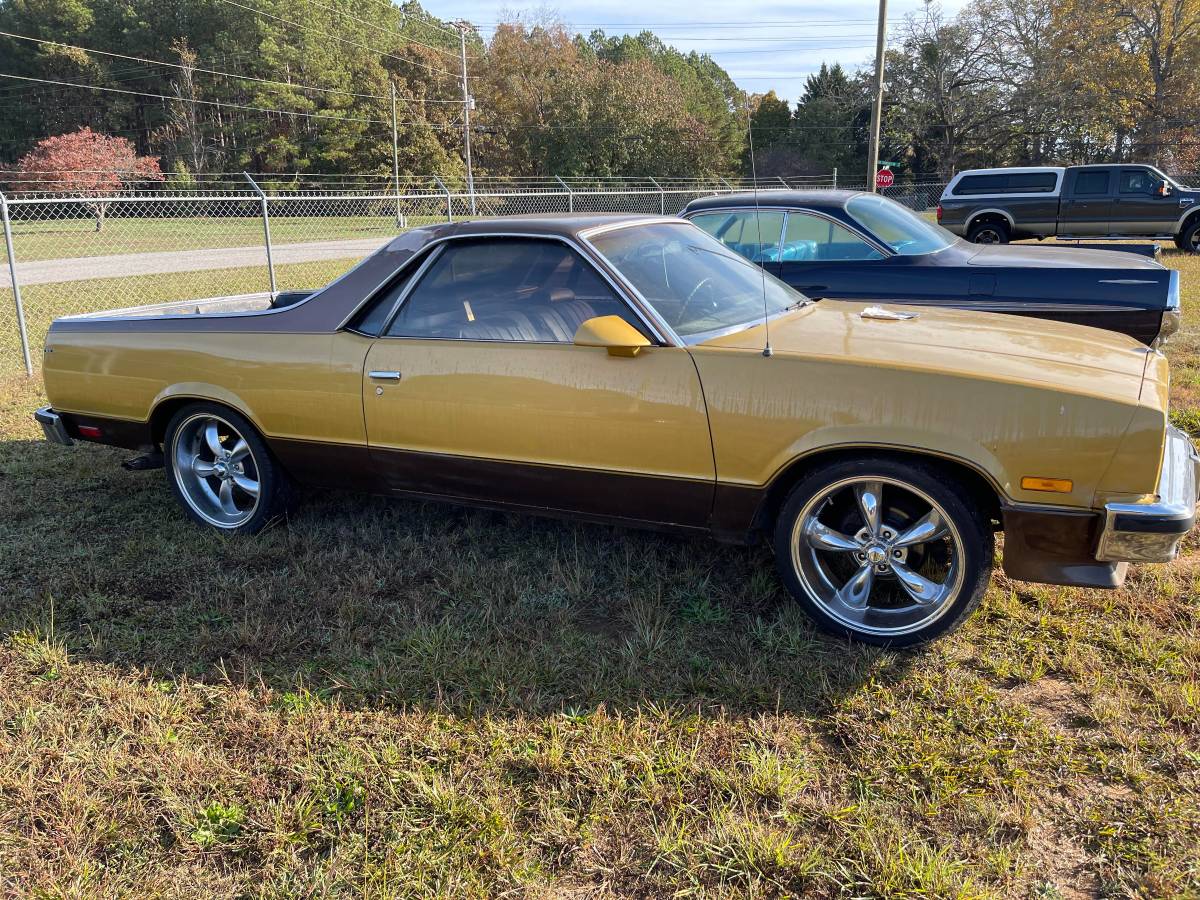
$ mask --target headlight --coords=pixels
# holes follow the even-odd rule
[[[1160,330],[1152,346],[1159,346],[1180,329],[1182,316],[1181,311],[1181,300],[1180,273],[1176,270],[1171,270],[1170,275],[1168,289],[1167,303],[1163,313]]]

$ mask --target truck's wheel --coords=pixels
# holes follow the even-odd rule
[[[1182,250],[1194,254],[1200,254],[1200,216],[1197,216],[1188,222],[1180,233],[1176,238],[1176,244]]]
[[[777,520],[774,541],[776,561],[786,586],[808,615],[825,631],[873,644],[898,647],[927,642],[958,627],[979,604],[989,583],[994,544],[991,530],[969,492],[944,474],[920,463],[858,459],[826,464],[808,474],[792,489]]]
[[[218,404],[199,402],[183,407],[174,415],[167,426],[164,443],[165,469],[172,491],[190,517],[199,522],[230,533],[255,534],[285,510],[287,490],[286,476],[251,423],[241,415]]]
[[[1010,240],[1010,232],[1006,223],[998,220],[983,220],[972,225],[968,232],[967,238],[970,242],[982,244],[1007,244]]]

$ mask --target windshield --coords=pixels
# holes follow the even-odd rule
[[[760,323],[767,316],[807,302],[806,298],[688,222],[648,224],[614,229],[589,238],[591,244],[621,272],[644,298],[681,338],[695,337]]]
[[[846,205],[847,212],[864,228],[900,255],[919,255],[936,252],[950,246],[956,240],[949,232],[920,217],[905,207],[891,200],[872,194],[863,194],[851,198]]]

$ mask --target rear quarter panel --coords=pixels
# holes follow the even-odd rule
[[[55,325],[48,334],[43,372],[48,398],[57,411],[146,423],[159,403],[174,398],[207,399],[223,403],[245,414],[266,436],[341,443],[365,444],[362,408],[362,367],[369,341],[352,333],[306,334],[272,332],[153,331],[89,328],[87,324]]]

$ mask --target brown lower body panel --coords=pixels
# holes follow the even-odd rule
[[[1005,506],[1002,511],[1005,539],[1003,564],[1005,572],[1014,579],[1040,583],[1099,588],[1117,588],[1124,582],[1128,564],[1096,561],[1095,554],[1101,523],[1101,515],[1092,511],[1056,510],[1023,506]]]
[[[86,414],[60,413],[59,415],[67,432],[73,439],[134,450],[145,449],[154,445],[149,423],[95,416]],[[83,436],[79,430],[80,425],[100,428],[100,436]]]
[[[268,443],[285,469],[300,483],[412,496],[539,513],[689,529],[708,529],[715,487],[712,481],[534,464],[414,451],[373,448],[271,438]]]

